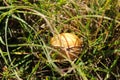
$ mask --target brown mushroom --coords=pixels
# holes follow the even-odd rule
[[[79,53],[81,52],[81,48],[83,43],[83,40],[74,34],[70,33],[61,33],[63,34],[59,34],[51,38],[50,44],[55,48],[59,50],[62,54],[66,56],[68,59],[73,60],[78,57]],[[60,54],[56,57],[59,59],[63,58]]]

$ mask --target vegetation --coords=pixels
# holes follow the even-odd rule
[[[120,0],[2,0],[0,3],[0,79],[3,80],[69,80],[112,80],[116,80],[120,79],[120,57],[119,59],[120,53]],[[51,47],[50,42],[51,37],[57,33],[62,33],[67,32],[76,34],[78,36],[83,38],[84,44],[82,48],[82,52],[80,54],[78,58],[73,61],[66,59],[63,61],[56,60],[51,57],[51,52],[59,53],[59,51]]]

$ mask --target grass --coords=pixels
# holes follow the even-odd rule
[[[120,12],[119,14],[120,8],[120,0],[35,0],[31,1],[27,0],[4,0],[0,2],[0,40],[0,79],[3,80],[69,80],[67,79],[74,80],[115,80],[113,79],[120,80],[120,57],[119,59],[120,53]],[[77,36],[82,37],[84,41],[84,45],[80,54],[78,58],[73,61],[66,58],[65,61],[57,61],[51,57],[51,52],[61,53],[55,49],[51,47],[50,42],[51,37],[55,35],[63,32],[67,32],[76,34]]]

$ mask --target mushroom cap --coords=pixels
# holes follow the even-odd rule
[[[83,41],[82,39],[78,39],[80,38],[74,34],[70,33],[61,33],[63,34],[59,34],[53,37],[52,37],[50,42],[52,46],[61,47],[66,47],[64,48],[73,47],[78,47],[76,46],[80,47],[82,45]]]
[[[79,53],[80,53],[81,48],[80,50],[81,46],[82,48],[83,40],[74,34],[70,33],[62,33],[60,34],[59,34],[51,38],[50,43],[53,47],[56,47],[62,49],[60,52],[61,52],[67,56],[67,57],[72,58],[74,59],[78,54]]]

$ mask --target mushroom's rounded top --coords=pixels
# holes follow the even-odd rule
[[[81,47],[83,42],[83,40],[79,38],[79,37],[74,34],[70,33],[61,33],[63,34],[59,34],[53,37],[52,37],[50,42],[52,46],[57,47],[62,47],[66,48],[73,47]]]

